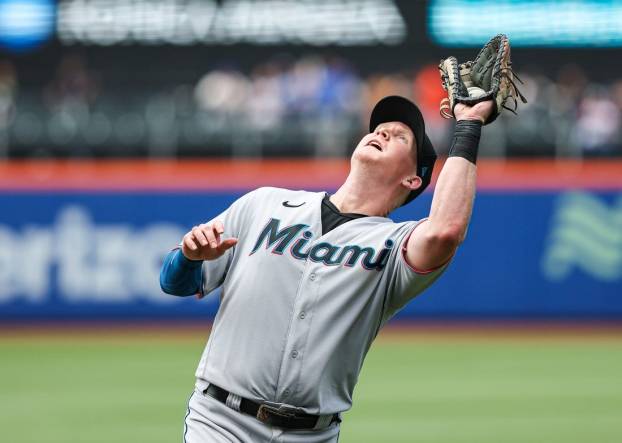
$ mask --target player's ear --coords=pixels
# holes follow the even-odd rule
[[[422,185],[422,181],[421,177],[414,175],[413,176],[409,176],[402,180],[401,185],[412,191],[417,189]]]

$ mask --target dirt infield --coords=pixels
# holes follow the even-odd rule
[[[622,322],[609,322],[597,321],[586,322],[548,321],[487,321],[428,321],[401,323],[393,323],[382,330],[377,340],[384,341],[478,341],[514,340],[519,341],[574,341],[593,340],[622,341]],[[154,322],[139,321],[133,322],[72,321],[68,322],[7,323],[0,324],[0,341],[45,340],[61,341],[65,340],[112,341],[152,340],[157,341],[204,341],[210,333],[211,323],[195,321],[191,322],[172,321]]]

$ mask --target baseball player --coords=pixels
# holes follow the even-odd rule
[[[351,169],[343,185],[334,193],[297,191],[265,187],[244,195],[213,220],[195,227],[184,236],[180,248],[167,255],[160,278],[163,291],[179,296],[204,295],[222,286],[221,303],[196,373],[196,385],[185,416],[184,443],[208,442],[336,442],[342,413],[351,407],[352,395],[365,355],[381,327],[410,300],[434,282],[443,273],[466,233],[475,193],[476,161],[482,123],[487,120],[495,104],[489,100],[470,106],[457,104],[453,110],[457,123],[449,155],[437,181],[428,218],[398,224],[386,217],[391,211],[418,196],[430,182],[436,156],[425,131],[424,119],[416,105],[403,97],[393,96],[382,99],[372,111],[368,134],[361,139],[351,158]]]

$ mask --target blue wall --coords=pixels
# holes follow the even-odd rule
[[[187,229],[216,215],[239,195],[231,193],[42,193],[0,193],[0,319],[129,318],[206,318],[213,316],[217,307],[217,297],[212,296],[200,301],[190,298],[179,299],[162,293],[157,282],[161,257],[177,244]],[[622,192],[487,192],[479,192],[467,239],[444,276],[398,315],[402,319],[417,317],[444,318],[468,317],[531,318],[622,318]],[[395,221],[423,218],[427,213],[432,195],[426,194],[420,200],[393,213]]]

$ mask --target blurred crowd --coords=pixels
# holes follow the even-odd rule
[[[74,54],[63,57],[49,83],[39,88],[21,87],[18,74],[10,62],[0,60],[0,157],[131,156],[347,156],[366,130],[369,113],[375,102],[383,96],[397,94],[412,98],[421,108],[429,135],[440,154],[446,153],[454,124],[440,117],[438,109],[444,93],[440,86],[436,63],[425,64],[398,72],[375,72],[362,74],[341,58],[320,56],[289,57],[279,56],[244,71],[230,66],[223,66],[197,75],[194,82],[184,82],[153,89],[138,86],[122,90],[107,88],[105,74],[90,69],[83,57]],[[487,128],[481,144],[482,155],[497,157],[514,156],[582,157],[622,155],[622,79],[603,84],[592,81],[586,72],[576,65],[568,65],[547,76],[526,69],[518,73],[524,83],[520,89],[530,102],[519,107],[517,117],[506,111],[497,122]]]

